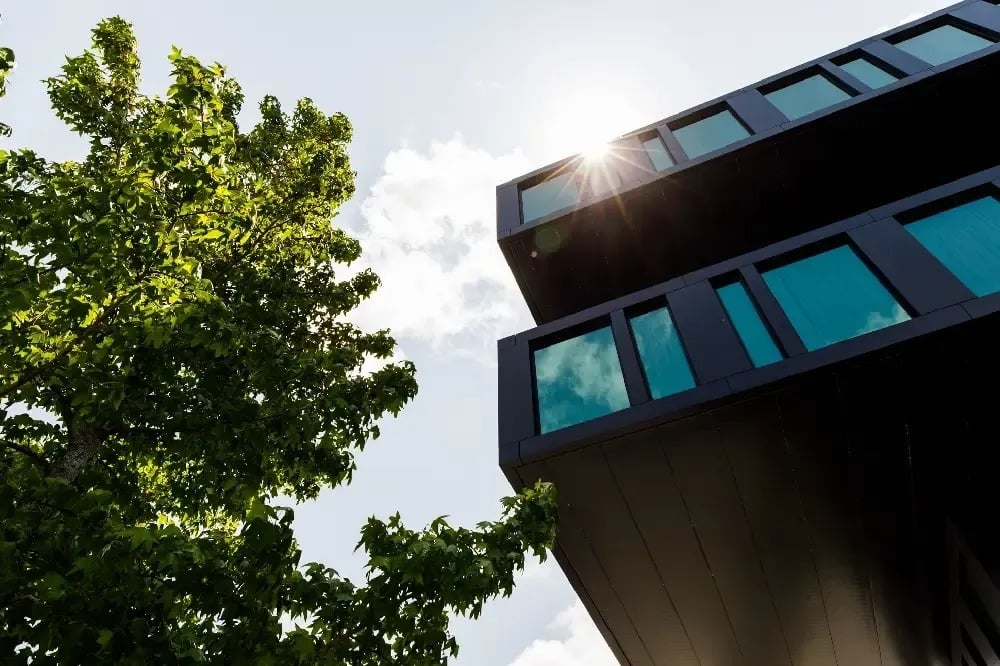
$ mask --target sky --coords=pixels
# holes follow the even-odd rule
[[[19,62],[7,98],[0,100],[0,116],[15,132],[7,146],[29,146],[50,159],[78,158],[86,147],[51,115],[40,79],[57,73],[64,56],[77,53],[89,44],[89,31],[100,18],[117,14],[133,22],[139,39],[145,92],[166,91],[168,51],[173,44],[207,62],[220,61],[242,85],[250,108],[265,94],[276,94],[288,107],[306,95],[328,112],[346,112],[356,129],[350,156],[358,173],[357,194],[335,221],[363,240],[364,262],[382,275],[383,289],[356,314],[360,325],[394,329],[403,356],[416,362],[420,394],[359,457],[355,482],[296,508],[296,532],[306,561],[320,561],[360,581],[363,561],[353,550],[366,517],[400,513],[411,528],[442,515],[463,526],[498,517],[500,498],[511,490],[497,467],[495,340],[533,325],[495,242],[495,185],[548,163],[944,6],[939,0],[761,0],[751,3],[728,0],[506,0],[345,1],[341,0],[171,0],[0,0],[0,44],[14,48]],[[459,666],[612,666],[614,660],[556,564],[530,565],[511,598],[490,602],[478,622],[457,618],[452,627],[461,646]]]

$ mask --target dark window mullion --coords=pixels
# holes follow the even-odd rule
[[[611,314],[612,330],[624,378],[627,394],[631,405],[636,405],[651,401],[651,397],[635,343],[627,320],[622,310],[617,310]]]
[[[746,287],[764,320],[774,334],[785,356],[790,357],[804,354],[807,350],[803,342],[775,297],[766,284],[754,265],[739,268],[740,275]]]

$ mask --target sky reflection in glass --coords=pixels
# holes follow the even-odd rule
[[[675,326],[667,308],[663,307],[632,318],[630,323],[651,396],[655,399],[695,387],[695,382]]]
[[[534,351],[535,378],[540,431],[544,433],[593,419],[626,408],[629,404],[620,363],[610,326]]]
[[[983,296],[1000,291],[1000,201],[993,197],[984,197],[907,224],[905,228],[977,296]]]
[[[850,248],[842,246],[763,273],[763,279],[778,301],[808,350],[814,350],[902,322],[910,318],[904,309]]]

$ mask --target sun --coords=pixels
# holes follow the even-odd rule
[[[605,93],[598,89],[587,91],[578,90],[565,97],[561,97],[548,107],[543,139],[546,156],[553,160],[572,155],[581,155],[588,163],[599,163],[609,156],[610,142],[630,129],[633,125],[635,113],[629,106],[624,96]]]
[[[609,141],[599,141],[587,146],[580,152],[585,162],[592,163],[601,162],[609,153],[611,147]]]

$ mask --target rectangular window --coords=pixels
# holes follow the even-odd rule
[[[655,310],[630,318],[630,325],[651,396],[654,399],[674,394],[695,387],[695,382],[678,334],[667,307],[662,307]]]
[[[806,116],[850,98],[851,95],[824,75],[817,73],[808,77],[772,90],[763,94],[771,103],[785,114],[789,119],[793,120]]]
[[[754,366],[759,367],[780,361],[783,357],[745,288],[741,282],[735,282],[717,289],[717,293],[732,324],[740,338]]]
[[[647,155],[656,171],[664,171],[676,165],[668,150],[659,136],[655,136],[641,142]]]
[[[567,171],[521,191],[521,199],[524,224],[536,220],[562,209],[573,206],[580,200],[580,191],[575,174]]]
[[[750,133],[731,111],[726,109],[702,119],[672,130],[672,132],[688,156],[694,158],[708,153],[749,137]]]
[[[875,64],[866,58],[859,56],[844,62],[839,63],[839,67],[872,89],[877,89],[893,83],[900,78],[882,67]]]
[[[849,246],[839,247],[762,273],[763,280],[776,298],[808,350],[814,350],[911,319],[908,314]]]
[[[1000,291],[1000,201],[990,195],[914,221],[904,227],[978,297]]]
[[[985,38],[950,24],[945,24],[893,43],[898,48],[932,65],[940,65],[969,54],[989,47],[993,42]]]
[[[534,371],[540,432],[545,433],[593,419],[626,408],[629,404],[618,354],[610,327],[605,327],[534,351]]]

